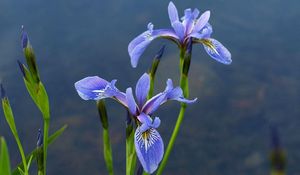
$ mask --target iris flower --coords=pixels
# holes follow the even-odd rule
[[[87,77],[75,83],[75,87],[80,97],[85,100],[98,100],[106,98],[111,98],[125,106],[134,118],[137,124],[137,128],[135,132],[135,138],[134,140],[136,152],[140,162],[147,173],[153,173],[157,168],[164,154],[164,146],[163,141],[157,129],[159,127],[161,120],[157,117],[152,117],[153,113],[157,110],[159,106],[170,100],[174,100],[185,103],[194,103],[197,99],[192,100],[184,99],[181,87],[174,87],[171,79],[167,79],[167,84],[165,90],[152,97],[151,99],[147,100],[147,96],[150,86],[150,76],[146,73],[141,76],[136,85],[135,92],[136,99],[134,97],[132,88],[127,88],[125,93],[118,90],[115,86],[116,80],[109,82],[97,76]]]
[[[220,42],[215,39],[211,38],[212,30],[212,26],[208,23],[210,16],[210,11],[206,11],[198,17],[200,12],[196,7],[193,11],[189,8],[184,11],[184,16],[179,20],[178,12],[174,4],[171,1],[168,6],[168,12],[172,28],[170,29],[154,29],[154,25],[151,23],[148,24],[148,30],[144,32],[138,36],[129,43],[128,50],[131,60],[132,67],[136,67],[139,59],[142,54],[147,47],[154,39],[159,38],[165,38],[170,40],[176,43],[180,48],[184,48],[187,44],[189,39],[192,39],[193,43],[202,43],[207,53],[214,59],[224,64],[229,64],[232,62],[230,53]]]

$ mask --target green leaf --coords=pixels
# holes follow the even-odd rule
[[[18,136],[18,135],[15,123],[13,114],[9,101],[7,97],[4,97],[2,100],[2,106],[5,117],[8,124],[15,138],[19,137]]]
[[[6,143],[3,137],[1,137],[0,140],[1,145],[0,143],[1,148],[0,153],[0,174],[3,175],[11,175],[10,162],[9,155]]]
[[[28,80],[24,78],[24,82],[27,89],[30,95],[35,103],[38,107],[41,112],[42,112],[44,119],[45,120],[49,120],[50,116],[49,105],[49,101],[47,93],[42,82],[40,82],[36,83],[32,81],[28,81]]]
[[[67,125],[65,125],[62,127],[54,133],[48,138],[48,145],[49,145],[55,141],[65,130],[67,127]],[[29,161],[29,160],[32,155],[32,161],[36,159],[38,148],[37,148],[35,149],[31,152],[31,153],[26,156],[26,160]],[[15,169],[13,171],[12,175],[20,175],[20,171],[19,173],[18,168],[24,167],[23,166],[22,162],[21,164],[20,162]]]

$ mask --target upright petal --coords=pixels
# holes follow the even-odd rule
[[[172,25],[175,21],[179,21],[179,18],[177,9],[173,2],[171,1],[168,6],[168,10],[169,18]]]
[[[185,35],[187,35],[192,31],[194,24],[194,16],[191,9],[189,8],[190,9],[186,9],[184,12],[185,14],[182,18],[183,22],[182,20],[182,23],[185,29]]]
[[[126,91],[126,98],[129,111],[132,115],[136,115],[137,111],[137,106],[133,96],[132,89],[133,88],[127,88]]]
[[[143,33],[138,36],[133,40],[129,43],[128,50],[131,60],[132,67],[136,67],[139,59],[149,44],[155,39],[161,37],[169,39],[175,42],[177,42],[177,40],[179,40],[178,36],[175,34],[173,30],[169,29],[159,29],[157,30],[149,30]]]
[[[105,88],[108,84],[109,83],[105,80],[97,76],[90,76],[92,77],[87,77],[75,83],[75,87],[80,97],[85,100],[98,100],[102,98],[105,98],[105,94],[103,94]]]
[[[196,7],[193,12],[193,17],[194,19],[198,18],[198,17],[200,13],[200,12]]]
[[[223,63],[224,64],[231,64],[232,60],[231,59],[231,53],[218,41],[212,38],[207,38],[209,39],[203,39],[202,42],[204,47],[206,51],[211,57],[219,62]]]
[[[195,26],[194,27],[193,32],[198,32],[208,23],[210,16],[210,11],[205,11],[207,12],[204,12],[196,22]]]
[[[175,32],[179,38],[180,41],[182,42],[184,38],[185,32],[185,26],[179,21],[174,21],[176,22],[172,23],[172,26]]]
[[[141,132],[139,127],[138,127],[135,132],[135,147],[138,158],[143,167],[146,172],[151,174],[152,173],[156,170],[159,164],[163,157],[164,152],[164,148],[163,141],[160,135],[156,129],[152,128],[144,132]]]
[[[142,107],[146,101],[147,97],[150,87],[150,78],[148,74],[146,73],[144,73],[140,78],[138,81],[136,85],[136,90],[135,88],[137,103],[140,108],[142,108]]]

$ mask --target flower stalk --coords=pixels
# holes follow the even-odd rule
[[[23,169],[20,168],[19,171],[21,171],[25,174],[23,175],[28,175],[28,168],[26,159],[23,147],[20,140],[17,129],[15,123],[13,112],[11,108],[10,103],[8,98],[5,94],[5,91],[2,84],[0,84],[1,92],[1,98],[4,115],[9,126],[17,144],[21,156],[23,167]]]
[[[134,144],[134,127],[132,117],[129,112],[128,110],[127,112],[126,129],[126,175],[132,175],[134,172],[136,165],[136,154]]]
[[[187,45],[186,48],[181,48],[180,51],[180,67],[179,65],[180,71],[180,87],[182,88],[183,92],[184,98],[188,98],[189,94],[188,75],[191,59],[192,46],[192,42],[193,41],[189,40]],[[181,125],[184,118],[184,116],[186,109],[186,104],[181,102],[181,106],[179,114],[174,128],[169,142],[163,158],[159,167],[157,171],[157,175],[161,175],[167,163],[170,154],[172,150],[179,131]]]
[[[109,175],[113,175],[114,174],[113,167],[113,161],[111,145],[109,131],[109,125],[108,121],[107,112],[104,99],[97,101],[97,106],[103,130],[103,148],[104,158]]]

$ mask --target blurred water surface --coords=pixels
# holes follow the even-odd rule
[[[233,63],[229,66],[222,65],[209,58],[200,45],[194,47],[190,78],[191,97],[198,97],[198,103],[189,106],[176,144],[164,174],[182,174],[229,175],[268,174],[268,156],[270,150],[269,137],[269,125],[278,125],[283,144],[288,153],[288,174],[297,175],[300,171],[298,164],[300,160],[300,80],[300,39],[299,30],[300,2],[295,0],[254,0],[248,1],[226,0],[174,1],[182,16],[185,8],[196,7],[202,11],[210,9],[212,13],[210,21],[214,29],[213,37],[222,42],[233,54]],[[156,92],[164,89],[166,78],[172,78],[178,83],[178,51],[174,44],[163,40],[153,42],[142,57],[137,68],[133,69],[130,65],[127,49],[128,43],[137,35],[145,30],[149,21],[153,22],[156,28],[170,27],[167,11],[168,1],[113,0],[109,1],[57,0],[48,1],[30,0],[24,1],[0,0],[0,78],[4,83],[14,111],[21,138],[27,152],[35,147],[38,128],[42,127],[41,115],[26,92],[16,61],[18,59],[24,61],[20,41],[20,29],[22,24],[26,27],[37,56],[41,76],[49,93],[52,112],[51,132],[66,123],[69,127],[65,134],[50,147],[48,170],[49,174],[70,174],[74,175],[91,174],[106,174],[103,158],[100,138],[101,133],[99,120],[94,102],[85,102],[78,97],[73,85],[77,80],[90,75],[98,75],[108,80],[118,78],[118,87],[123,90],[129,86],[133,86],[141,74],[148,70],[152,58],[163,42],[168,46],[158,71],[158,78],[156,82]],[[108,106],[111,129],[116,174],[125,174],[125,110],[114,102],[108,99]],[[179,110],[179,104],[170,103],[163,106],[156,114],[163,121],[159,129],[166,143],[169,138]],[[0,117],[0,133],[6,137],[14,166],[20,160],[15,143],[1,112]]]

